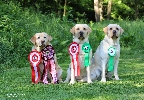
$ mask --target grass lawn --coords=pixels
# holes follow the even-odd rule
[[[17,100],[144,100],[144,50],[132,50],[129,48],[122,48],[121,50],[121,54],[119,66],[119,76],[122,80],[118,81],[112,80],[110,80],[105,83],[101,83],[100,81],[96,81],[95,80],[93,84],[81,83],[77,83],[73,85],[64,84],[57,84],[53,85],[53,84],[49,85],[39,84],[32,85],[31,82],[31,70],[29,66],[28,67],[29,63],[26,63],[27,67],[23,68],[16,68],[8,69],[1,73],[0,74],[0,100],[12,100],[10,99]],[[66,75],[66,70],[69,62],[67,61],[68,62],[60,63],[64,71],[63,72],[63,79],[65,79]]]

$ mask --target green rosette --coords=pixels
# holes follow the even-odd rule
[[[116,54],[116,49],[114,47],[110,47],[108,50],[109,59],[108,64],[108,71],[113,71],[114,69],[114,57]]]
[[[86,42],[86,44],[85,42],[82,46],[82,51],[85,52],[84,65],[86,67],[90,66],[89,55],[89,51],[90,53],[91,48],[90,44]]]

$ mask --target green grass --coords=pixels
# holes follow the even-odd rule
[[[92,29],[92,33],[90,35],[90,43],[94,52],[102,39],[104,35],[102,29],[110,23],[116,23],[120,25],[124,29],[124,33],[121,37],[121,43],[122,47],[120,60],[119,67],[119,75],[122,80],[118,81],[111,80],[103,83],[96,81],[92,84],[82,83],[77,83],[73,85],[63,84],[47,85],[41,84],[31,85],[31,71],[29,63],[27,59],[28,54],[31,50],[32,44],[29,40],[36,32],[41,32],[43,31],[49,33],[53,38],[52,43],[56,51],[57,56],[59,63],[63,70],[63,81],[66,77],[66,71],[68,67],[69,60],[68,47],[72,40],[72,35],[70,32],[70,28],[77,24],[69,20],[60,18],[54,14],[48,15],[44,15],[39,12],[34,12],[36,11],[26,9],[22,10],[20,6],[15,4],[11,2],[8,4],[4,4],[1,0],[0,2],[0,48],[0,100],[12,100],[10,99],[19,100],[41,100],[39,99],[48,100],[108,100],[142,100],[144,97],[144,73],[143,69],[144,63],[144,49],[143,51],[144,45],[144,30],[143,26],[144,26],[143,20],[131,21],[116,21],[112,20],[108,21],[104,21],[99,23],[88,22],[82,21],[76,23],[85,23],[89,25]]]
[[[18,68],[13,68],[5,70],[4,72],[0,74],[0,88],[1,88],[0,92],[0,96],[1,100],[3,99],[12,100],[10,99],[19,100],[48,100],[143,100],[144,96],[144,73],[143,69],[144,63],[144,50],[134,51],[129,48],[122,48],[121,50],[121,54],[119,66],[119,76],[122,80],[117,81],[113,80],[110,80],[105,83],[101,83],[100,81],[96,81],[95,80],[93,84],[81,83],[77,83],[73,85],[69,85],[65,83],[57,84],[45,85],[40,83],[38,84],[32,85],[31,82],[31,71],[30,67]],[[63,81],[66,77],[66,70],[69,62],[68,61],[60,64],[64,71],[63,72]]]

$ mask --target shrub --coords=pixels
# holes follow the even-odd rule
[[[52,43],[55,48],[57,48],[59,49],[56,49],[57,55],[62,57],[57,57],[60,59],[65,57],[69,54],[63,52],[67,52],[67,47],[71,40],[72,39],[68,39],[71,37],[69,30],[73,25],[73,23],[64,19],[61,19],[54,15],[55,14],[48,15],[44,15],[39,12],[31,11],[30,12],[27,8],[23,11],[20,6],[21,5],[15,5],[15,4],[11,2],[8,4],[6,4],[2,2],[2,6],[0,6],[0,21],[1,19],[0,26],[0,35],[1,33],[0,41],[0,60],[2,68],[20,67],[24,67],[29,66],[29,64],[27,60],[27,57],[30,51],[31,51],[32,43],[29,41],[32,36],[36,33],[39,32],[43,32],[43,31],[47,33],[53,37],[53,39]]]
[[[69,60],[68,47],[69,45],[72,41],[72,34],[70,33],[70,29],[76,24],[72,21],[65,18],[61,19],[60,17],[54,14],[46,15],[42,14],[31,9],[24,9],[23,11],[19,4],[15,5],[15,4],[11,2],[7,4],[1,2],[0,11],[0,41],[0,64],[1,68],[0,70],[7,68],[17,67],[19,68],[23,67],[27,67],[29,66],[29,62],[27,61],[27,57],[29,53],[31,50],[32,44],[29,40],[35,33],[40,32],[45,32],[52,36],[53,40],[52,39],[52,43],[56,51],[57,57],[59,61],[59,62],[63,62]],[[104,34],[104,33],[102,29],[110,23],[116,23],[120,25],[125,31],[121,38],[121,45],[126,47],[130,46],[129,47],[141,49],[144,47],[143,33],[144,29],[143,28],[144,24],[142,20],[134,21],[115,21],[113,20],[96,23],[90,22],[90,24],[84,21],[83,19],[76,23],[87,23],[91,27],[93,31],[90,35],[90,42],[94,53],[102,38],[103,40]]]

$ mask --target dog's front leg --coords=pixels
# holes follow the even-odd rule
[[[90,51],[90,55],[89,60],[90,64],[89,67],[88,65],[86,69],[87,71],[87,81],[88,83],[92,83],[91,78],[91,67],[90,69],[91,65],[90,67],[91,63],[92,57],[92,48]]]
[[[118,73],[118,65],[119,61],[118,59],[115,63],[114,68],[114,75],[116,80],[119,80]]]
[[[89,66],[86,68],[87,72],[87,81],[88,83],[92,83],[91,79],[90,66]]]
[[[74,84],[75,82],[75,78],[74,73],[73,64],[71,62],[71,77],[70,84]]]
[[[65,83],[69,82],[69,81],[71,78],[71,67],[70,69],[71,65],[72,64],[69,64],[69,68],[67,70],[67,76],[65,81],[63,82]]]
[[[106,76],[105,70],[106,72],[106,61],[104,60],[102,60],[102,77],[101,82],[106,82],[106,77],[105,74]]]
[[[62,74],[63,70],[61,68],[58,64],[57,58],[55,53],[54,55],[54,58],[56,69],[58,82],[61,83],[63,82],[61,76],[62,78]]]

